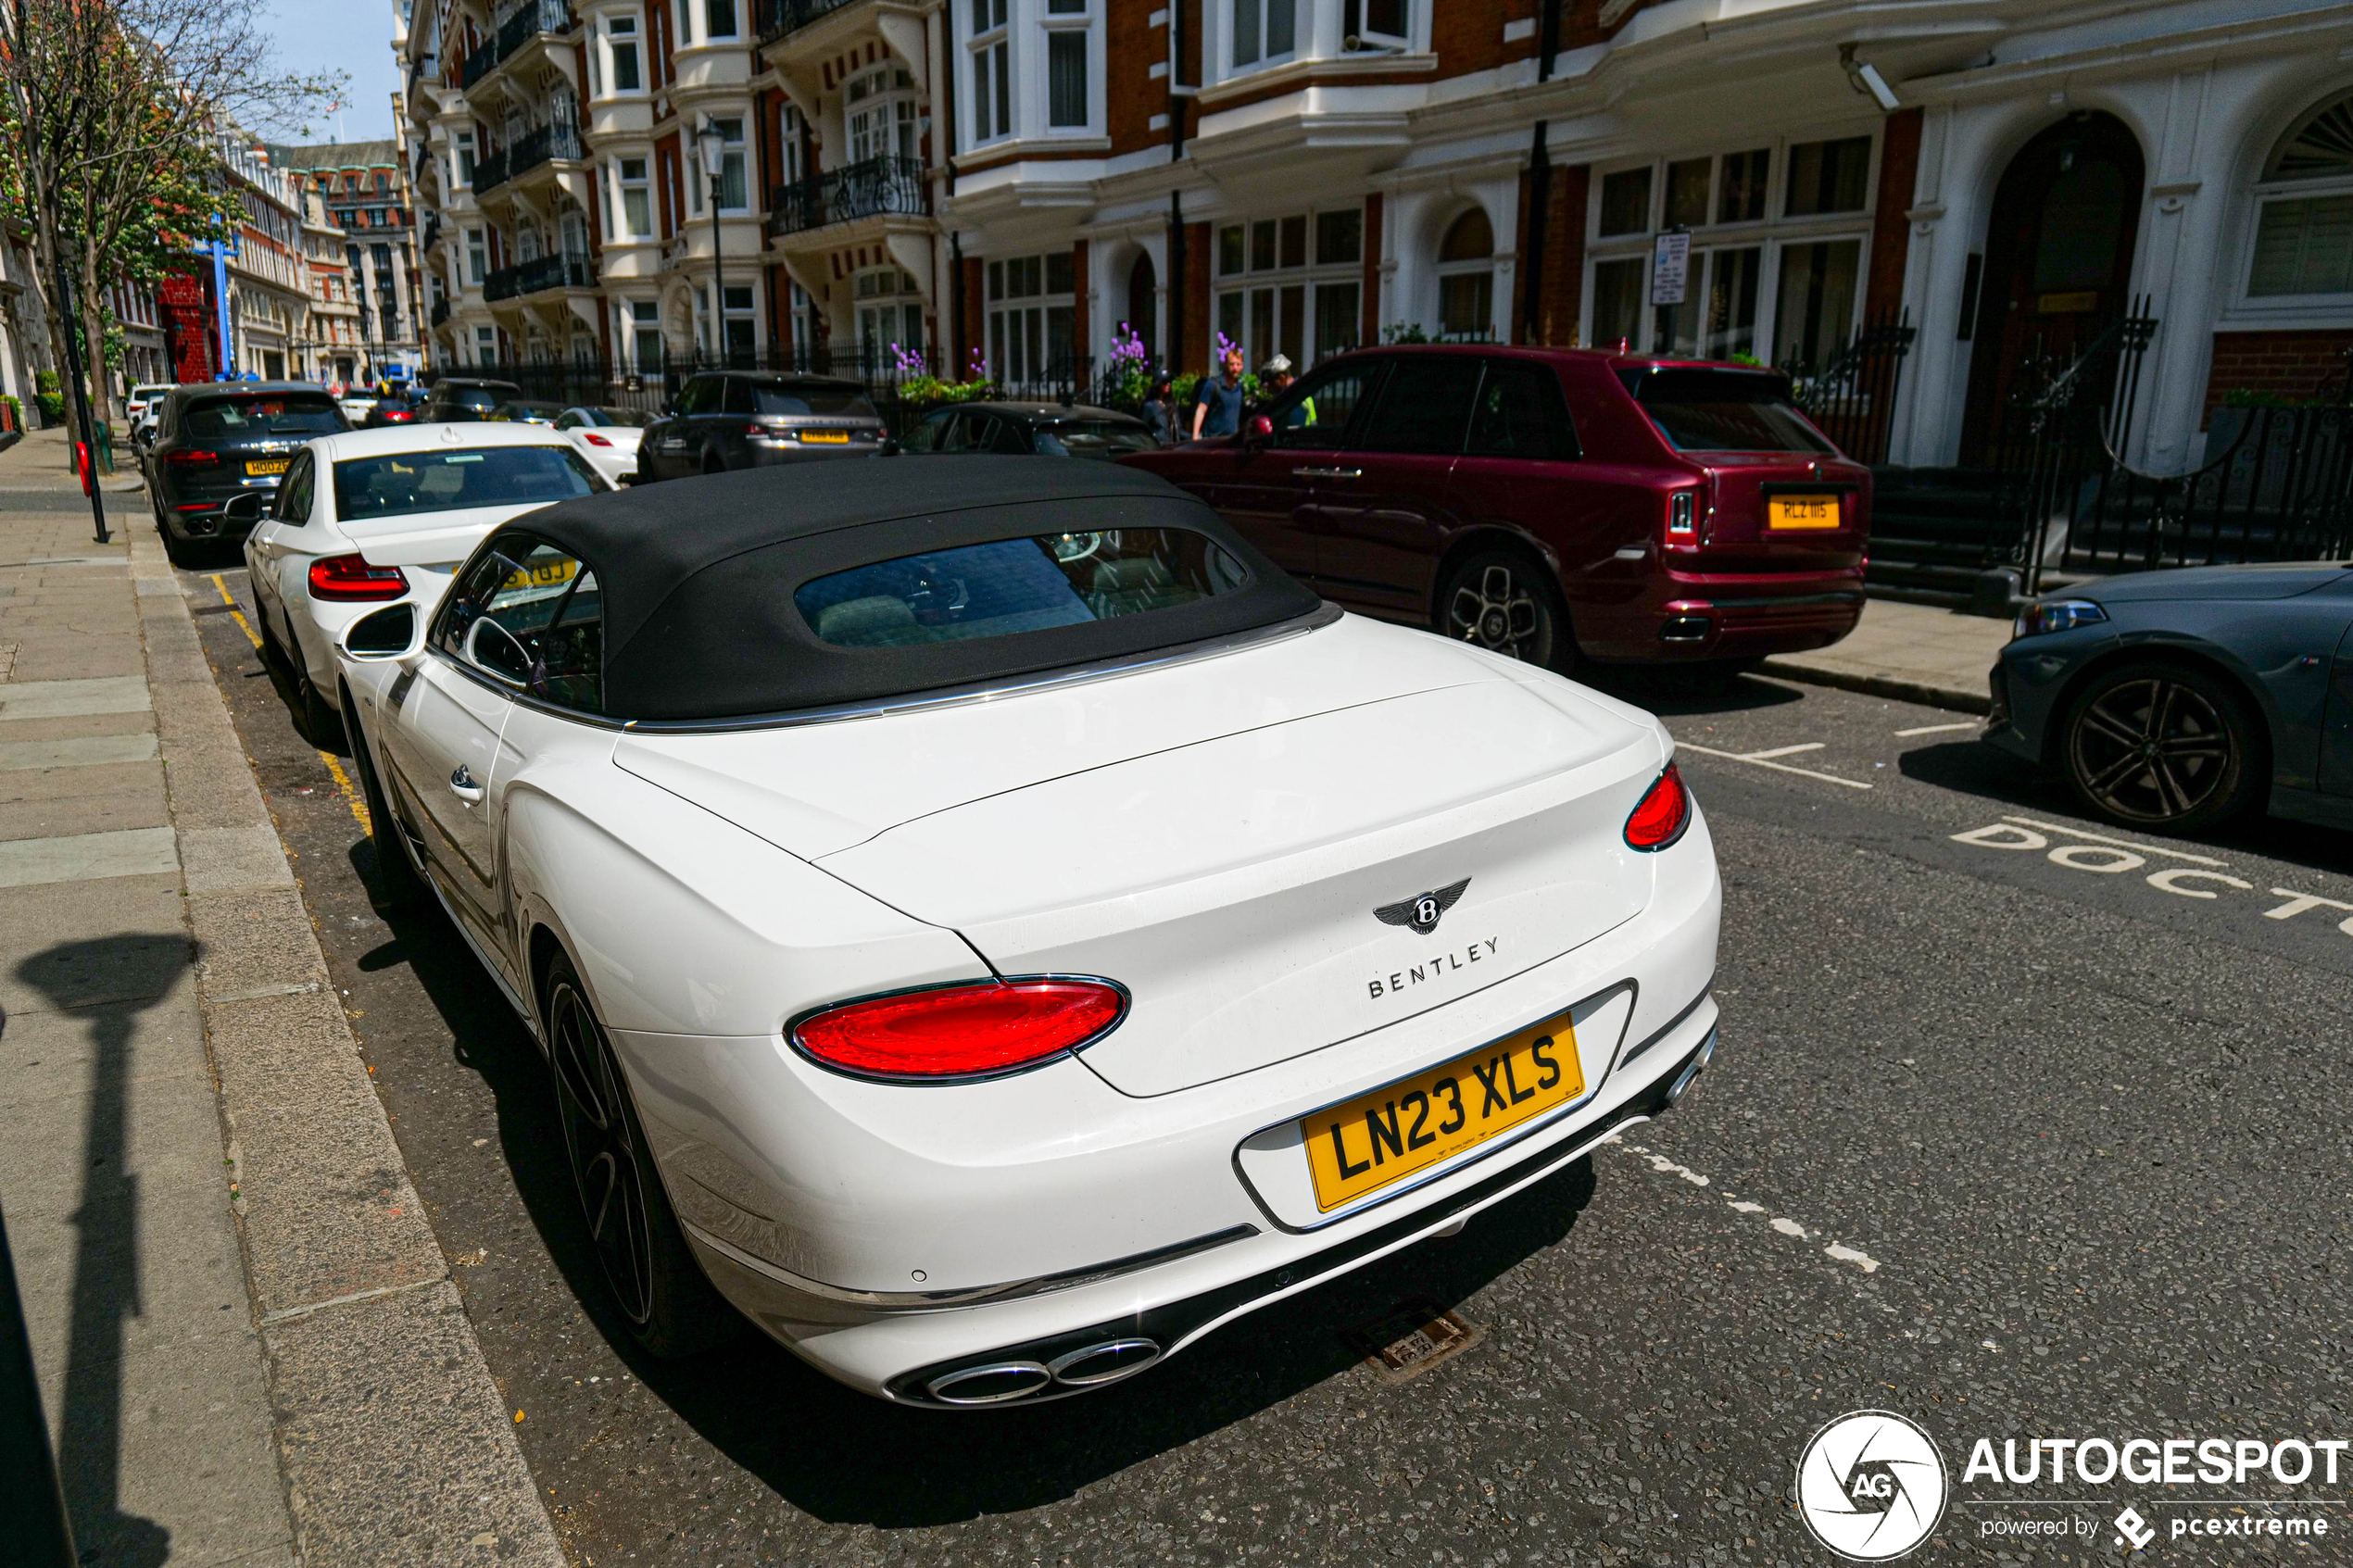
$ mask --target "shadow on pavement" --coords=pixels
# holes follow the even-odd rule
[[[610,1306],[565,1163],[551,1081],[542,1055],[457,934],[434,912],[394,921],[397,947],[456,1038],[455,1062],[479,1074],[497,1098],[501,1146],[525,1209],[568,1287],[630,1372],[706,1439],[793,1505],[824,1521],[908,1528],[1038,1507],[1164,1451],[1186,1445],[1349,1371],[1357,1360],[1337,1335],[1416,1296],[1453,1306],[1567,1235],[1595,1191],[1591,1160],[1581,1160],[1473,1220],[1459,1236],[1422,1243],[1345,1278],[1247,1315],[1135,1381],[1079,1398],[1002,1411],[944,1412],[896,1407],[836,1385],[751,1328],[725,1347],[682,1362],[645,1355]],[[351,855],[362,876],[373,870],[365,841]],[[363,962],[388,964],[392,951],[379,947]]]
[[[2061,780],[1990,744],[1965,740],[1917,747],[1902,755],[1898,766],[1908,779],[1979,797],[2003,808],[2091,825],[2091,831],[2165,840],[2169,835],[2108,824],[2091,816]],[[2353,873],[2353,834],[2250,812],[2236,822],[2210,833],[2175,840],[2189,848],[2236,849],[2307,868]]]
[[[1716,671],[1580,665],[1572,679],[1658,715],[1670,716],[1743,711],[1778,707],[1803,701],[1804,692],[1770,681]]]
[[[170,1532],[147,1518],[123,1513],[120,1508],[123,1406],[124,1320],[141,1312],[138,1176],[127,1168],[133,1021],[191,964],[191,947],[185,936],[127,934],[57,945],[20,961],[16,977],[61,1010],[71,1008],[89,1026],[92,1047],[82,1199],[71,1217],[77,1234],[57,1463],[83,1562],[145,1567],[164,1562],[170,1555]]]

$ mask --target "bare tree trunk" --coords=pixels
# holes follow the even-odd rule
[[[99,424],[110,424],[114,416],[114,399],[106,360],[106,311],[101,253],[98,243],[94,236],[84,241],[79,286],[84,328],[85,365],[92,391],[91,403],[92,419]]]

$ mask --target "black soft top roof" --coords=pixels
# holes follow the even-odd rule
[[[1273,565],[1198,499],[1140,469],[1027,457],[966,457],[949,463],[873,458],[759,469],[576,497],[530,514],[510,526],[571,551],[596,571],[604,607],[605,711],[622,720],[687,721],[774,713],[958,686],[1146,652],[1280,623],[1318,609],[1319,599]],[[1250,569],[1244,588],[1167,609],[1000,636],[889,647],[849,647],[820,641],[794,606],[795,590],[819,576],[923,552],[1030,535],[1143,527],[1186,528],[1211,537]]]

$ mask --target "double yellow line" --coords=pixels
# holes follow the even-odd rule
[[[362,794],[356,788],[337,758],[321,749],[317,753],[331,775],[340,794],[362,830],[372,835],[372,822]],[[258,633],[247,620],[225,583],[222,574],[212,574],[210,578],[233,619],[258,652],[262,646]],[[352,736],[353,745],[359,744],[359,737]]]

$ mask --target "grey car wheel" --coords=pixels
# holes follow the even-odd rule
[[[2250,807],[2263,784],[2259,729],[2243,696],[2223,677],[2194,667],[2160,662],[2140,662],[2115,667],[2097,674],[2068,706],[2059,738],[2061,766],[2075,795],[2093,812],[2122,825],[2175,833],[2191,833],[2223,822]]]

